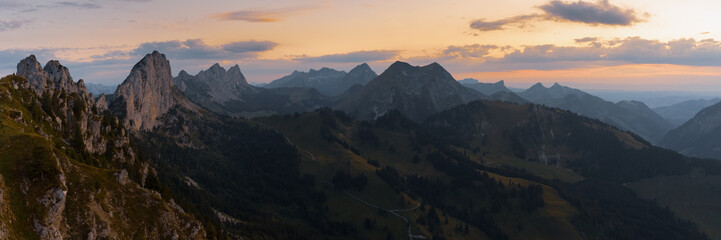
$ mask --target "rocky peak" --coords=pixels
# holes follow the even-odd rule
[[[393,109],[397,109],[412,120],[420,122],[427,117],[442,110],[474,100],[481,99],[484,95],[461,85],[437,62],[423,67],[413,66],[404,62],[397,61],[381,74],[361,89],[349,93],[345,99],[336,105],[336,107],[360,119],[374,119],[385,114]]]
[[[544,87],[542,83],[539,82],[533,85],[533,86],[529,88],[529,90],[534,89],[546,89],[545,85]]]
[[[238,65],[233,66],[227,71],[217,63],[206,70],[201,71],[195,76],[190,75],[183,71],[174,80],[180,90],[184,92],[192,98],[197,97],[208,98],[203,100],[196,98],[194,101],[202,102],[207,101],[222,103],[232,100],[240,100],[243,95],[254,93],[258,90],[249,85],[246,79],[243,75]]]
[[[89,98],[89,94],[87,89],[84,84],[84,80],[79,80],[76,84],[73,80],[69,72],[69,69],[61,64],[56,60],[52,60],[47,63],[43,69],[47,74],[50,80],[54,85],[54,89],[64,89],[69,92],[73,92],[81,94],[85,99]]]
[[[26,58],[20,61],[17,66],[17,74],[26,78],[29,82],[31,88],[37,92],[41,92],[45,90],[47,86],[47,81],[49,77],[43,69],[41,64],[39,63],[34,55],[31,55]]]
[[[244,85],[248,85],[246,78],[245,78],[240,69],[239,65],[236,64],[227,71],[228,74],[230,78],[238,80],[239,83]]]
[[[120,117],[127,128],[135,130],[152,130],[158,123],[157,118],[166,113],[170,108],[176,104],[172,95],[173,77],[172,79],[170,63],[163,54],[156,51],[147,55],[135,65],[128,76],[123,83],[119,85],[115,93],[115,98],[111,105],[111,109]]]
[[[354,68],[344,77],[344,81],[347,85],[348,89],[354,85],[357,84],[365,85],[366,84],[378,76],[369,66],[368,64],[364,63],[359,65]]]
[[[79,93],[88,103],[92,105],[93,101],[85,85],[83,79],[76,83],[73,80],[68,69],[56,60],[52,60],[47,63],[43,69],[34,55],[31,55],[23,60],[17,65],[17,74],[28,79],[29,87],[34,90],[37,94],[41,94],[46,91],[50,91],[51,93],[57,90],[62,90],[71,93]]]

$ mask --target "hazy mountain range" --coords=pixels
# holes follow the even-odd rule
[[[652,142],[657,141],[667,133],[673,126],[643,103],[636,101],[621,101],[617,103],[609,102],[580,90],[562,86],[556,83],[548,89],[541,84],[539,83],[523,92],[519,93],[520,96],[534,103],[572,111],[585,116],[598,119],[625,130],[633,132]]]
[[[184,72],[173,78],[170,59],[156,51],[139,60],[112,95],[92,96],[82,80],[74,82],[68,69],[55,60],[42,67],[32,55],[19,63],[17,74],[0,79],[0,210],[0,238],[19,239],[107,238],[130,239],[400,239],[412,238],[455,239],[687,239],[721,238],[716,221],[721,212],[713,203],[721,194],[708,189],[721,189],[721,161],[692,158],[650,144],[645,138],[664,130],[664,120],[644,104],[634,101],[608,102],[584,92],[556,84],[549,89],[539,84],[517,95],[507,90],[502,82],[490,84],[457,81],[438,63],[420,67],[398,62],[364,84],[345,85],[349,73],[342,78],[311,77],[309,82],[339,83],[335,96],[327,96],[312,86],[261,88],[249,85],[237,65],[227,70],[215,65],[194,75]],[[688,144],[676,149],[688,154],[711,148],[711,158],[721,124],[720,103],[707,108],[659,142],[664,146],[675,145],[670,139]],[[327,72],[334,76],[342,72],[328,69],[310,72]],[[361,73],[369,73],[367,66],[360,65]]]
[[[322,68],[319,70],[312,69],[308,72],[303,72],[295,71],[291,74],[282,78],[273,81],[262,87],[269,88],[279,88],[298,87],[313,88],[317,90],[321,93],[328,96],[336,96],[342,94],[354,85],[364,85],[378,76],[367,64],[364,63],[357,66],[347,73],[343,71],[339,71],[328,68]]]
[[[677,127],[683,124],[692,118],[703,109],[710,106],[715,104],[721,102],[721,98],[715,98],[711,99],[704,99],[690,100],[668,106],[653,108],[653,110],[666,119],[672,124]]]

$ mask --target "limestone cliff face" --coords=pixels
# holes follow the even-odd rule
[[[147,131],[151,130],[158,125],[158,118],[176,104],[172,94],[173,79],[171,73],[170,63],[166,58],[164,54],[155,51],[147,55],[133,67],[129,75],[122,84],[119,85],[115,93],[115,97],[111,105],[111,109],[123,122],[126,127],[133,130],[142,130]]]

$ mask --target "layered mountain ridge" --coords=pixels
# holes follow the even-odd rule
[[[649,108],[644,103],[636,101],[623,101],[616,103],[609,102],[580,90],[567,87],[556,83],[549,88],[544,87],[540,82],[525,91],[519,93],[520,96],[534,103],[572,111],[585,116],[598,119],[625,130],[631,131],[652,142],[656,142],[662,138],[664,134],[671,129],[671,124]]]
[[[291,87],[312,88],[327,96],[334,96],[341,95],[353,86],[357,84],[364,85],[378,76],[365,62],[353,68],[350,72],[340,71],[324,67],[319,70],[310,69],[309,72],[305,72],[295,71],[291,74],[282,78],[275,80],[263,87],[267,88],[287,88]]]
[[[702,110],[691,119],[677,128],[670,131],[659,143],[660,146],[669,148],[690,156],[708,158],[721,159],[721,103],[717,103]]]
[[[437,63],[419,67],[398,61],[367,84],[355,84],[336,98],[327,98],[313,88],[259,88],[248,85],[238,66],[226,70],[216,64],[194,76],[182,71],[174,80],[170,74],[170,61],[155,51],[138,62],[108,104],[104,96],[95,100],[70,79],[69,72],[53,63],[48,71],[39,72],[39,63],[24,61],[25,75],[36,79],[34,84],[16,75],[0,81],[0,147],[0,154],[0,233],[15,238],[38,238],[201,239],[299,239],[401,239],[410,238],[497,239],[585,239],[585,235],[640,239],[656,239],[670,236],[683,239],[706,239],[694,224],[677,218],[671,211],[654,201],[640,199],[625,186],[636,186],[635,191],[667,192],[668,185],[652,184],[655,188],[639,186],[639,182],[669,175],[681,181],[698,177],[698,168],[711,178],[721,174],[719,162],[688,158],[653,146],[639,137],[599,121],[557,109],[531,104],[516,104],[497,101],[507,91],[497,91],[490,96],[463,86]],[[534,86],[536,101],[542,101],[546,95],[565,101],[586,101],[583,92],[557,85],[549,88]],[[625,111],[643,110],[644,103],[630,102],[607,103]],[[248,120],[223,116],[260,111],[269,116]],[[25,209],[9,203],[15,199],[31,199]],[[319,103],[292,106],[318,95]],[[684,219],[710,223],[701,217],[683,214]],[[308,111],[330,105],[349,114],[327,108]],[[686,195],[698,195],[697,189],[687,189]],[[29,221],[16,221],[29,213]],[[704,231],[713,233],[713,227],[703,227]],[[50,209],[35,213],[27,209]],[[501,81],[492,87],[505,87]]]

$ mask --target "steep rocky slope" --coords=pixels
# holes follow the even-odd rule
[[[114,95],[114,99],[111,104],[112,110],[123,122],[124,125],[133,130],[150,130],[158,124],[157,118],[166,112],[177,103],[172,96],[172,79],[170,64],[163,54],[156,51],[147,55],[135,65],[128,76],[123,83],[119,85]]]
[[[102,110],[102,101],[95,102],[80,81],[75,84],[70,76],[68,70],[56,61],[50,61],[43,70],[33,55],[18,64],[18,72],[22,76],[10,76],[0,80],[0,146],[0,210],[0,238],[19,239],[94,239],[107,238],[130,239],[146,238],[161,239],[205,239],[204,227],[192,216],[188,214],[171,199],[164,199],[156,191],[162,188],[158,183],[157,172],[131,147],[129,134],[114,115]]]

